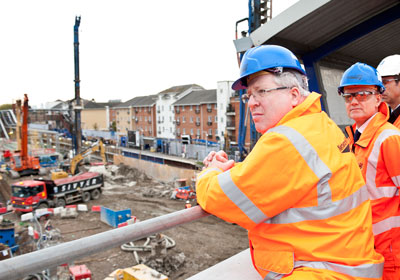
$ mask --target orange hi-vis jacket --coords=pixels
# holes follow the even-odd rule
[[[334,122],[321,109],[318,93],[311,93],[304,102],[285,115],[277,125],[263,134],[245,160],[226,171],[211,167],[204,170],[197,177],[197,201],[204,210],[229,222],[237,224],[247,229],[250,241],[250,249],[254,266],[264,279],[348,279],[382,279],[383,257],[374,250],[372,227],[371,205],[361,172],[357,165],[354,155],[349,150],[348,141]]]
[[[355,126],[346,128],[351,143],[354,147],[355,156],[362,171],[371,200],[373,221],[373,230],[375,237],[375,246],[377,251],[385,256],[385,267],[400,266],[400,199],[399,195],[400,179],[400,130],[388,122],[389,115],[388,106],[383,102],[379,107],[379,111],[371,120],[357,142],[353,145],[353,133]]]

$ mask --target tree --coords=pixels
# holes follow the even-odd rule
[[[12,109],[12,104],[4,104],[0,105],[0,110],[7,110]]]

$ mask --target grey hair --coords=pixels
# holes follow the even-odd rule
[[[285,69],[283,73],[274,75],[274,81],[279,87],[281,86],[290,87],[290,88],[294,87],[298,88],[301,95],[307,97],[310,93],[308,87],[308,83],[307,76],[306,76],[302,74],[297,71],[289,69]]]

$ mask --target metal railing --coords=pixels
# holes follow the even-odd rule
[[[156,233],[211,215],[197,206],[191,208],[178,211],[134,224],[119,228],[114,229],[97,234],[43,249],[9,259],[4,260],[0,262],[0,279],[8,279],[6,280],[20,279],[28,275],[40,272],[47,269],[52,269],[62,264],[71,263],[75,260],[102,251],[121,245],[128,242],[138,240]]]

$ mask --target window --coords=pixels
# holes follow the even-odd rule
[[[186,134],[185,128],[182,129],[182,134]]]
[[[180,128],[177,128],[177,134],[180,134]]]
[[[161,109],[163,112],[164,110],[164,106],[162,104]]]
[[[191,128],[190,131],[190,135],[193,135],[193,128]]]
[[[224,123],[224,119],[225,118],[221,117],[221,123]]]
[[[145,116],[145,121],[147,121],[147,116]]]
[[[212,129],[209,129],[208,134],[210,136],[212,136]]]
[[[185,106],[182,105],[181,108],[182,106],[182,111],[185,111]]]
[[[215,103],[214,108],[217,109],[218,109],[217,103]]]
[[[216,114],[215,119],[215,123],[219,122],[218,121],[218,116]]]
[[[200,117],[196,117],[196,122],[200,122]]]
[[[212,109],[212,108],[211,104],[207,104],[207,109]]]
[[[169,116],[169,121],[172,122],[172,116]]]
[[[182,116],[182,123],[185,123],[185,116]]]
[[[193,123],[193,117],[191,115],[190,119],[190,123]]]
[[[170,127],[169,131],[170,129],[170,133],[172,133],[172,127]]]
[[[165,131],[165,127],[164,125],[162,131],[164,132]]]
[[[218,129],[215,129],[215,136],[219,135],[218,134]]]
[[[190,111],[193,111],[193,105],[190,105]]]
[[[208,116],[208,122],[212,122],[212,116]]]
[[[196,133],[199,137],[200,135],[200,129],[197,129],[197,133]]]

